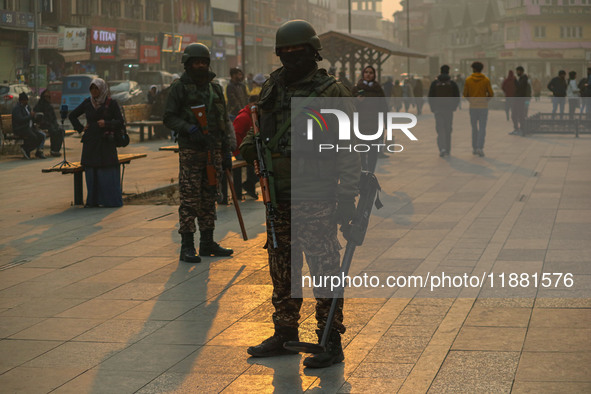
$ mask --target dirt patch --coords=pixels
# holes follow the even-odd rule
[[[129,205],[179,205],[179,200],[180,202],[178,184],[175,184],[143,193],[124,196],[124,204]]]

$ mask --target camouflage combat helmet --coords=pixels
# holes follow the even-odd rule
[[[186,47],[182,56],[181,61],[184,64],[192,58],[197,58],[197,57],[210,59],[210,52],[209,48],[205,45],[201,43],[191,43]]]
[[[285,23],[278,28],[276,35],[276,43],[275,48],[277,53],[280,48],[290,46],[294,46],[308,44],[315,50],[318,51],[322,49],[320,41],[313,26],[308,22],[304,20],[292,20]]]

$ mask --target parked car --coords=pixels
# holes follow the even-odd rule
[[[140,104],[144,103],[144,99],[142,90],[139,85],[136,81],[118,80],[111,81],[107,81],[111,92],[111,98],[117,101],[121,105],[125,105]]]
[[[53,81],[48,84],[47,90],[49,91],[50,97],[50,101],[52,105],[53,106],[57,108],[61,105],[62,89],[62,85],[63,85],[62,81]]]
[[[0,87],[0,114],[11,114],[13,109],[14,105],[18,103],[18,96],[23,92],[27,94],[29,98],[29,105],[32,109],[36,104],[39,97],[33,94],[33,92],[30,87],[24,84],[2,84]]]
[[[94,74],[76,74],[67,76],[63,77],[62,94],[61,100],[62,104],[68,105],[68,110],[71,111],[75,109],[79,105],[87,98],[90,97],[89,87],[93,79],[97,78],[98,76]]]
[[[167,87],[171,84],[173,80],[173,76],[171,73],[164,71],[138,71],[136,79],[139,84],[141,89],[143,93],[143,103],[147,103],[147,95],[149,90],[152,85],[156,85],[161,93]]]

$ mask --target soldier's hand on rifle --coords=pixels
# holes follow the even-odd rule
[[[228,154],[224,154],[224,156],[222,159],[222,168],[225,172],[226,169],[231,170],[232,168],[232,157],[231,153],[226,153]]]
[[[205,137],[203,134],[199,125],[193,125],[188,131],[190,139],[192,142],[202,144],[200,143],[205,143]]]
[[[342,225],[340,229],[344,236],[347,241],[352,225],[349,223],[353,220],[356,211],[355,200],[353,196],[343,197],[339,198],[335,215],[337,223]]]
[[[355,198],[352,196],[348,197],[343,197],[339,198],[335,215],[336,217],[337,223],[344,225],[349,224],[354,217],[356,209],[355,202]]]

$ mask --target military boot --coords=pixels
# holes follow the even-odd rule
[[[307,357],[303,362],[304,366],[311,368],[324,368],[342,362],[344,359],[344,355],[341,342],[341,334],[333,330],[329,335],[325,352],[312,355]],[[323,330],[316,330],[317,335],[320,343],[323,334]]]
[[[213,229],[207,230],[200,231],[201,236],[200,240],[199,251],[199,256],[229,256],[233,254],[233,250],[224,248],[214,241],[213,236]]]
[[[283,346],[285,342],[292,341],[299,341],[298,333],[298,329],[294,327],[276,327],[274,335],[266,339],[260,344],[256,346],[252,346],[247,349],[248,354],[254,357],[269,357],[283,355],[288,355],[297,354],[298,352],[285,349]]]
[[[200,257],[196,255],[196,250],[194,244],[194,238],[193,233],[181,233],[182,241],[180,255],[180,260],[187,263],[197,263],[201,262]]]

